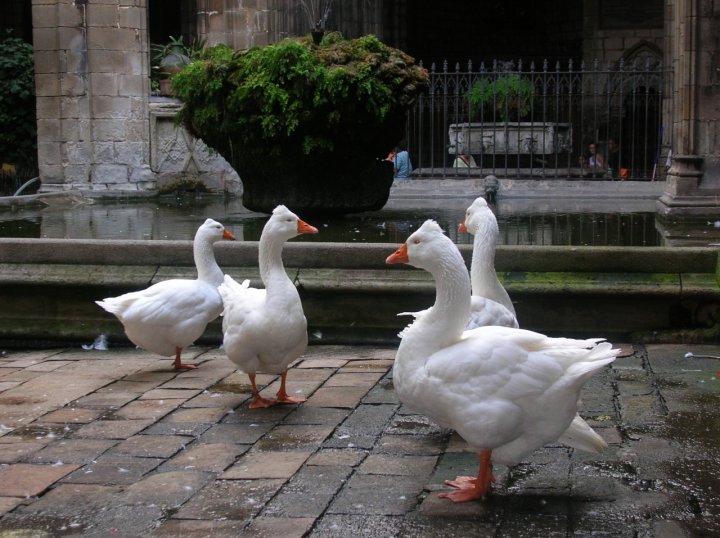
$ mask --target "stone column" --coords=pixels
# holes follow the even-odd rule
[[[33,13],[38,130],[38,158],[43,192],[73,189],[112,190],[135,190],[155,187],[149,164],[149,66],[146,0],[32,0]]]
[[[673,111],[672,135],[673,161],[667,177],[666,188],[658,207],[659,213],[665,215],[720,215],[720,108],[718,104],[720,100],[720,4],[711,0],[674,0],[668,2],[666,57],[670,59],[670,67],[673,73],[672,97]]]

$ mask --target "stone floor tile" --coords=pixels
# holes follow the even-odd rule
[[[380,454],[411,455],[435,455],[440,454],[445,451],[450,435],[441,432],[425,435],[397,435],[393,434],[383,435],[379,441],[375,451]]]
[[[414,477],[399,476],[366,475],[354,474],[337,496],[328,509],[328,513],[337,514],[356,514],[401,515],[406,514],[414,509],[417,503],[417,499],[423,489],[425,481]]]
[[[23,371],[23,369],[19,368],[7,368],[3,367],[2,362],[0,359],[0,379],[10,374]]]
[[[0,497],[0,517],[3,514],[11,511],[24,502],[24,498],[14,497]]]
[[[312,451],[320,447],[326,438],[331,434],[334,429],[332,426],[326,427],[315,425],[279,425],[272,429],[268,433],[255,443],[255,449],[261,451]]]
[[[315,520],[311,518],[296,517],[290,518],[278,518],[262,516],[253,520],[251,524],[246,528],[245,533],[248,537],[282,536],[284,538],[302,538],[312,526]]]
[[[105,412],[105,410],[99,409],[90,409],[75,407],[64,407],[62,408],[44,415],[41,419],[42,421],[52,423],[70,423],[85,424],[93,421]]]
[[[118,441],[111,440],[91,439],[60,439],[49,444],[42,449],[29,456],[26,460],[36,463],[55,463],[59,462],[66,463],[84,464],[93,461],[100,455],[115,445]]]
[[[146,458],[138,458],[103,455],[65,478],[64,483],[112,486],[119,485],[128,485],[137,482],[140,478],[159,466],[163,461],[162,459]]]
[[[276,478],[285,479],[289,478],[300,468],[310,455],[310,452],[290,452],[267,451],[263,452],[250,452],[245,454],[230,468],[221,475],[221,479],[269,479]]]
[[[22,382],[16,381],[0,381],[0,392],[13,388],[19,385]]]
[[[385,376],[368,392],[362,400],[363,403],[372,404],[388,403],[389,404],[399,404],[400,401],[395,392],[391,379]]]
[[[249,424],[272,423],[278,423],[282,421],[289,415],[297,410],[301,406],[293,405],[278,405],[264,409],[250,409],[246,404],[239,407],[235,408],[233,413],[229,413],[223,418],[222,422],[232,424]]]
[[[332,437],[327,440],[324,446],[328,448],[364,448],[369,449],[375,446],[378,439],[395,413],[396,406],[390,405],[359,405],[333,433]]]
[[[145,393],[139,398],[143,400],[152,399],[160,400],[177,399],[187,400],[203,392],[199,389],[170,389],[156,388]]]
[[[59,464],[47,465],[19,463],[0,468],[0,497],[26,497],[38,495],[66,475],[78,469],[80,465],[66,464]]]
[[[49,443],[45,441],[24,440],[15,436],[5,436],[0,439],[0,464],[14,463],[26,459],[27,457],[41,449]]]
[[[353,408],[357,406],[362,398],[369,390],[369,386],[363,386],[359,387],[331,387],[327,388],[323,387],[319,389],[306,401],[304,405],[314,407],[326,407]]]
[[[128,382],[133,383],[152,384],[153,388],[173,378],[177,375],[176,372],[168,371],[158,372],[160,371],[150,371],[142,370],[122,377],[117,383],[123,383]]]
[[[161,421],[154,424],[143,430],[143,434],[154,435],[175,435],[194,438],[200,438],[201,435],[213,425],[208,423],[166,423]]]
[[[412,476],[420,478],[430,476],[434,468],[437,461],[437,456],[407,456],[409,455],[398,456],[375,454],[371,454],[364,460],[359,469],[360,474],[370,474]]]
[[[343,366],[349,362],[345,359],[315,358],[307,358],[303,359],[301,363],[296,366],[300,369],[313,368],[324,368],[335,369],[339,368]]]
[[[193,470],[158,472],[148,475],[124,489],[122,502],[132,504],[151,504],[166,509],[179,507],[212,480],[212,474]]]
[[[221,408],[203,407],[197,408],[182,408],[174,410],[163,419],[164,422],[169,423],[197,422],[214,423],[218,421],[227,414],[229,410]]]
[[[150,532],[147,536],[151,538],[236,538],[244,535],[242,529],[247,523],[243,521],[235,521],[227,520],[223,521],[209,520],[191,520],[171,519],[165,521],[157,528]]]
[[[96,392],[124,392],[141,394],[153,389],[163,383],[164,378],[161,378],[144,381],[131,381],[126,378],[114,382],[101,388]]]
[[[197,443],[183,449],[170,459],[161,467],[160,471],[177,470],[186,470],[193,469],[203,471],[219,472],[223,471],[236,461],[238,456],[242,454],[248,450],[250,445],[243,445],[219,443],[215,444],[197,444]]]
[[[223,393],[219,392],[203,391],[202,393],[187,401],[181,406],[184,408],[200,408],[204,407],[221,408],[228,410],[234,409],[250,399],[250,393],[242,394]]]
[[[64,366],[72,363],[71,361],[55,360],[50,360],[39,363],[31,365],[26,369],[30,371],[43,372],[48,372],[53,371]]]
[[[112,455],[120,454],[140,458],[170,458],[185,447],[189,442],[187,437],[164,435],[136,435],[118,443],[109,453]]]
[[[450,538],[463,536],[485,538],[474,533],[443,536],[442,534],[424,534],[411,532],[403,535],[404,518],[397,516],[325,514],[317,523],[315,527],[309,534],[309,538],[331,538],[356,536],[377,537],[428,538],[436,536],[438,538]],[[454,521],[452,527],[457,526]]]
[[[5,373],[2,378],[4,382],[12,381],[13,382],[19,382],[23,383],[36,378],[42,374],[24,369],[13,368],[9,373]]]
[[[367,451],[352,449],[322,449],[311,456],[307,461],[307,465],[326,466],[324,465],[337,466],[345,466],[354,467],[360,464],[368,455]]]
[[[367,361],[363,360],[354,360],[347,363],[341,370],[343,372],[366,372],[373,371],[385,373],[392,368],[394,361],[390,359],[391,360],[371,360]]]
[[[270,423],[236,424],[229,424],[224,423],[212,425],[200,438],[198,442],[205,443],[223,443],[246,444],[253,444],[267,433],[274,425]]]
[[[158,420],[180,406],[186,400],[182,399],[166,399],[164,400],[151,399],[147,400],[136,400],[128,403],[113,413],[112,417],[119,417],[125,419],[147,419]]]
[[[307,407],[303,405],[297,408],[286,417],[281,423],[285,425],[291,424],[328,426],[335,427],[346,419],[352,410],[344,408],[312,407]]]
[[[192,389],[190,390],[199,389],[204,390],[216,383],[216,379],[210,379],[202,377],[190,377],[180,376],[167,381],[160,386],[159,389],[171,389],[175,390],[180,389]]]
[[[261,479],[257,480],[216,480],[209,483],[188,502],[180,508],[174,517],[181,519],[210,519],[219,520],[226,519],[238,521],[248,521],[262,510],[264,506],[276,493],[281,487],[285,481],[281,479]]]
[[[33,440],[50,442],[56,439],[65,437],[70,435],[82,426],[81,424],[72,424],[48,423],[37,421],[16,428],[12,433],[11,437],[20,438],[24,440]]]
[[[112,439],[126,439],[138,433],[154,422],[153,420],[127,420],[98,420],[83,426],[75,432],[74,437],[83,438]]]
[[[347,466],[306,466],[299,470],[284,486],[281,491],[268,502],[263,512],[263,516],[292,517],[319,517],[325,510],[337,492],[342,488],[353,469]]]
[[[347,373],[341,372],[332,376],[324,385],[324,387],[367,387],[369,389],[377,383],[384,374],[380,372],[349,372]]]
[[[76,400],[73,404],[78,407],[100,409],[118,409],[128,403],[138,398],[138,393],[128,392],[118,392],[108,391],[102,392],[98,391],[83,397]]]

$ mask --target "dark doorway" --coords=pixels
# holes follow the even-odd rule
[[[33,44],[32,31],[32,3],[28,0],[4,0],[0,4],[0,38],[7,37],[14,37],[19,38],[29,43]]]

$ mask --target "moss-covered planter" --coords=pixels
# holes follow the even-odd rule
[[[320,45],[315,45],[309,37],[238,52],[219,46],[208,49],[203,59],[192,63],[173,79],[174,92],[184,103],[179,119],[190,132],[218,151],[238,172],[244,184],[243,204],[250,209],[268,212],[281,202],[296,211],[345,213],[378,209],[386,203],[392,181],[392,167],[382,160],[402,137],[407,112],[427,84],[427,73],[406,54],[383,44],[372,35],[346,41],[337,33],[326,34]]]

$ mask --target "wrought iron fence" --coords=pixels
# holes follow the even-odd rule
[[[430,84],[409,115],[406,140],[413,163],[415,176],[449,177],[482,176],[492,173],[500,177],[535,178],[591,178],[641,180],[652,180],[664,177],[665,167],[663,118],[671,117],[664,90],[668,77],[657,59],[648,58],[627,64],[622,61],[602,66],[597,62],[577,67],[571,62],[563,69],[558,62],[551,68],[546,60],[538,70],[533,62],[526,69],[522,62],[494,63],[490,69],[483,64],[476,70],[470,61],[463,70],[458,63],[452,71],[445,63],[439,70],[434,63],[429,70]]]

